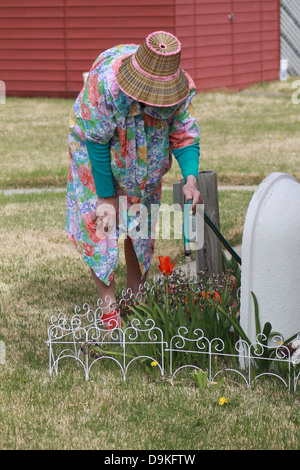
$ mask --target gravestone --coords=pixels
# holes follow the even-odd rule
[[[255,294],[258,304],[261,329],[266,322],[271,322],[272,330],[281,333],[285,340],[300,330],[300,185],[295,178],[290,175],[276,172],[271,174],[259,185],[250,202],[245,221],[242,243],[241,301],[240,324],[251,341],[255,340],[256,334],[255,330],[254,305],[251,291]]]

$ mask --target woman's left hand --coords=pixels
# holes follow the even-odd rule
[[[96,232],[99,237],[107,237],[115,228],[119,221],[119,207],[118,198],[114,195],[115,196],[105,198],[101,197],[98,197],[96,208],[92,219],[92,223],[96,224]]]
[[[199,204],[203,204],[203,200],[200,191],[198,190],[196,177],[192,175],[188,175],[190,176],[187,176],[185,185],[183,187],[183,192],[185,197],[185,201],[192,200],[192,209],[194,213],[196,210],[196,205]]]

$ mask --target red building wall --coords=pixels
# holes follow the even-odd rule
[[[151,31],[166,30],[178,36],[182,44],[182,66],[194,79],[199,91],[219,87],[242,88],[256,82],[278,79],[280,51],[280,0],[150,0],[57,0],[0,0],[0,80],[5,81],[7,96],[45,96],[72,97],[77,95],[82,86],[82,73],[89,70],[92,63],[101,51],[120,43],[140,43]]]
[[[194,2],[190,0],[176,0],[176,33],[182,42],[184,60],[182,66],[191,73],[199,90],[222,87],[237,88],[242,88],[261,81],[276,80],[279,76],[280,48],[280,0],[198,0]]]

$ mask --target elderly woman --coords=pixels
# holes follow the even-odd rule
[[[69,136],[70,169],[68,178],[66,231],[69,237],[90,268],[102,300],[107,296],[115,303],[114,274],[118,261],[118,237],[125,231],[125,255],[127,271],[127,287],[136,293],[141,282],[145,282],[154,252],[154,237],[157,212],[151,210],[152,205],[159,205],[161,198],[162,178],[171,167],[173,154],[180,166],[185,183],[183,189],[186,200],[192,199],[194,209],[197,203],[202,203],[201,195],[197,188],[200,132],[192,111],[191,100],[195,93],[194,81],[180,67],[181,44],[175,36],[167,32],[159,31],[149,35],[141,45],[119,45],[101,53],[92,66],[87,80],[77,99],[70,119]],[[137,236],[140,218],[139,204],[147,218],[149,231],[146,236]]]

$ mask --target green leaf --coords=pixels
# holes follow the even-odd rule
[[[195,377],[198,387],[202,389],[206,388],[207,384],[207,379],[208,373],[206,370],[205,372],[200,369],[191,373]]]
[[[261,341],[263,344],[267,344],[268,340],[272,330],[272,327],[270,322],[266,322],[263,329],[263,335],[265,335],[266,339]]]
[[[228,319],[231,324],[236,330],[239,333],[240,337],[250,345],[251,343],[251,342],[237,320],[235,320],[235,318],[227,314],[227,313],[222,306],[218,306],[217,308],[218,312],[222,314]]]
[[[298,336],[299,332],[295,334],[290,337],[284,341],[284,344],[289,344],[291,342]]]
[[[261,334],[261,330],[259,316],[259,312],[257,299],[254,293],[251,290],[251,294],[254,302],[254,307],[255,321],[256,337],[260,332]]]

